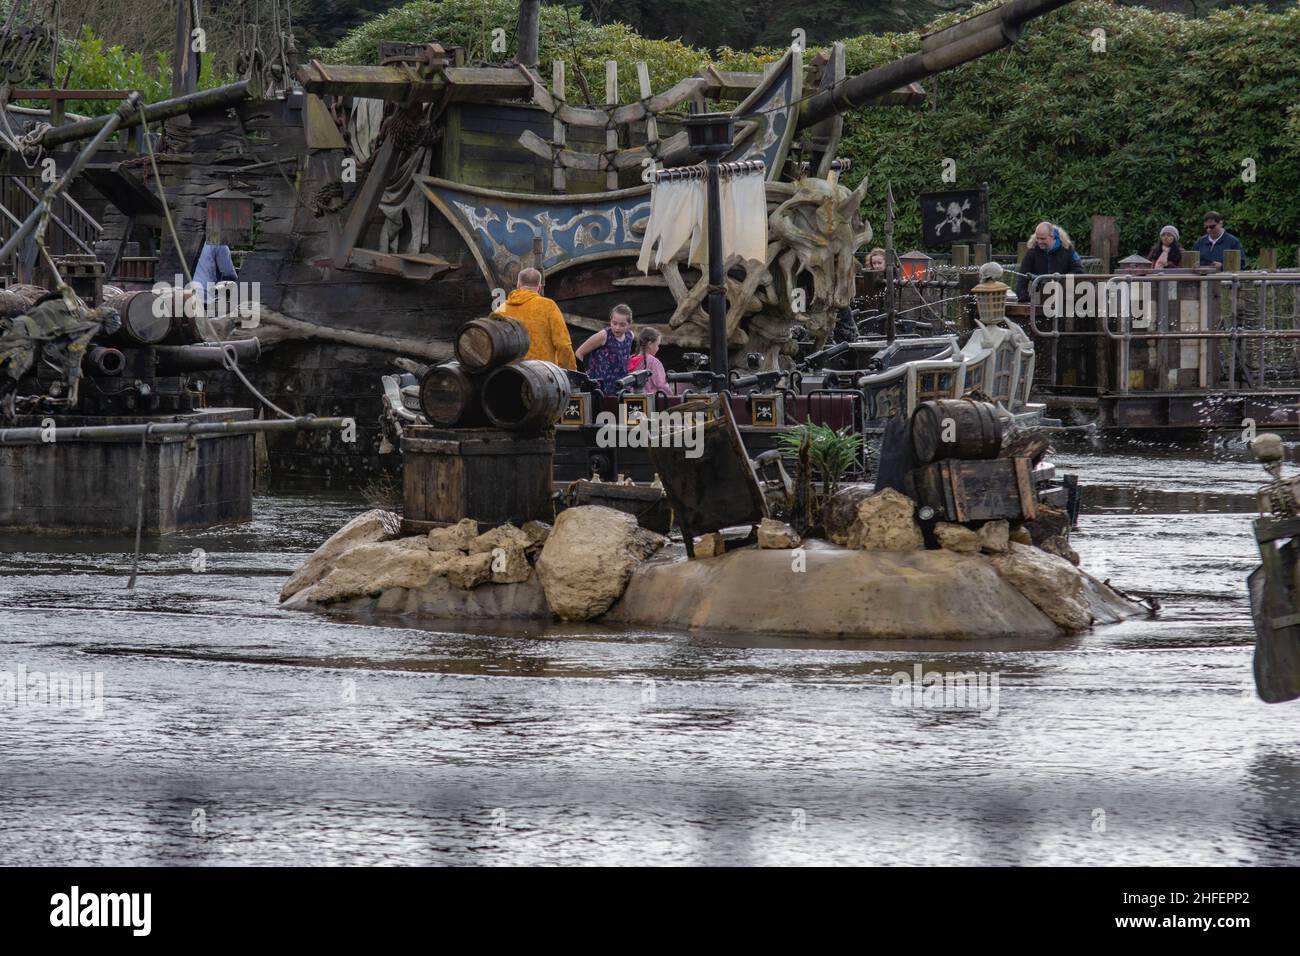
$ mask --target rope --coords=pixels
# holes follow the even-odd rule
[[[167,227],[188,285],[193,285],[193,278],[176,231],[154,153],[143,102],[140,109],[143,138],[147,148]],[[285,411],[266,398],[248,379],[239,367],[234,350],[223,345],[221,350],[223,366],[238,378],[251,393],[268,408],[284,418],[292,419],[296,417]],[[220,343],[220,339],[200,304],[196,315],[202,322],[204,333],[210,341]]]
[[[134,590],[137,577],[141,546],[144,506],[145,478],[145,467],[147,455],[147,438],[153,427],[153,423],[148,423],[144,432],[141,437],[140,455],[138,469],[137,517],[134,549],[131,572],[127,585],[127,590]]]

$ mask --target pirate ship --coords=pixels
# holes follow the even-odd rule
[[[287,37],[277,59],[250,48],[242,80],[216,89],[196,91],[197,64],[187,45],[178,45],[172,99],[147,108],[156,136],[132,117],[52,204],[51,254],[95,255],[106,280],[128,291],[175,283],[215,231],[235,250],[241,281],[254,288],[260,305],[257,335],[265,355],[247,374],[271,402],[292,412],[355,416],[360,436],[351,446],[325,431],[267,435],[271,472],[278,481],[344,481],[381,467],[381,375],[398,356],[424,363],[450,358],[453,334],[466,320],[483,316],[524,265],[537,266],[577,337],[598,328],[613,302],[630,302],[639,321],[662,329],[669,356],[709,346],[708,277],[681,255],[646,275],[635,268],[650,200],[646,169],[679,169],[697,163],[682,126],[682,108],[693,102],[731,103],[737,135],[725,162],[763,164],[770,240],[764,259],[726,262],[726,342],[733,366],[758,353],[770,367],[791,351],[791,328],[804,328],[818,344],[853,294],[853,251],[871,235],[860,211],[866,177],[853,189],[841,182],[835,155],[846,111],[870,106],[916,104],[924,95],[917,81],[1013,43],[1027,22],[1070,0],[1016,0],[924,37],[919,51],[856,76],[847,77],[841,45],[811,57],[794,47],[759,75],[707,69],[663,92],[652,91],[644,63],[637,66],[637,99],[619,106],[617,71],[609,64],[605,106],[572,104],[562,63],[553,63],[549,85],[532,64],[470,65],[452,44],[384,44],[377,65],[304,64]],[[125,92],[10,89],[8,99],[48,97],[49,113],[5,109],[10,126],[2,202],[11,222],[21,221],[41,191],[39,169],[46,158],[60,165],[102,122],[62,114],[63,100]],[[216,370],[201,389],[205,402],[233,404],[247,400],[237,378]],[[4,265],[14,280],[33,279],[31,256],[17,253]],[[193,10],[180,3],[177,36],[189,37]],[[169,208],[180,243],[161,239]]]

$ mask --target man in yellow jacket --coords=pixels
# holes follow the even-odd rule
[[[570,335],[562,314],[556,303],[540,294],[541,274],[536,268],[524,268],[518,275],[516,289],[510,293],[504,306],[497,310],[497,314],[516,319],[524,325],[529,335],[530,346],[525,358],[544,360],[569,370],[576,370],[577,363]]]

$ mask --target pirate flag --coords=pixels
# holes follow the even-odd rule
[[[974,241],[987,232],[987,211],[982,191],[976,189],[953,191],[924,193],[920,195],[923,244],[932,247]]]

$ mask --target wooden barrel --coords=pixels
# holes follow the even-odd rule
[[[554,521],[552,482],[555,444],[553,440],[490,429],[443,429],[424,426],[405,426],[401,440],[404,508],[403,529],[406,534],[420,533],[470,518],[479,522],[481,531],[509,521],[518,527],[530,520]]]
[[[468,372],[483,372],[523,358],[529,350],[529,336],[523,324],[514,319],[495,313],[488,318],[472,320],[461,327],[456,338],[454,349],[460,363]]]
[[[990,403],[961,400],[935,400],[922,403],[913,415],[911,421],[911,436],[913,449],[918,465],[946,459],[989,459],[997,457],[1001,446],[1002,434],[1002,423],[997,414],[996,406]]]
[[[488,419],[498,427],[516,431],[532,431],[545,429],[557,422],[569,400],[571,392],[569,379],[565,371],[552,363],[539,360],[529,360],[502,366],[487,375],[482,386],[482,405]]]
[[[117,346],[136,347],[161,344],[173,330],[173,321],[170,308],[159,302],[159,296],[149,291],[137,291],[104,297],[104,304],[117,310],[121,318],[121,328],[111,336],[105,337],[105,341]]]
[[[419,404],[424,415],[431,425],[446,427],[457,426],[470,427],[486,425],[488,421],[482,409],[479,397],[479,383],[482,379],[470,375],[456,361],[430,367],[422,376],[419,385]]]

